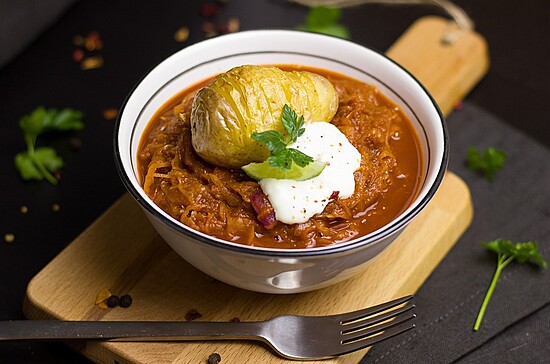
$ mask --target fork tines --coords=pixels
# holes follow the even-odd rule
[[[350,352],[361,348],[365,348],[409,330],[415,327],[413,320],[416,316],[414,310],[415,306],[411,301],[414,296],[407,296],[389,302],[362,310],[346,314],[340,317],[342,345],[348,347]]]

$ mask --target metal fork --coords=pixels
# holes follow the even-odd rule
[[[301,360],[322,359],[342,355],[366,348],[384,340],[414,328],[415,307],[411,300],[414,296],[407,296],[389,302],[358,311],[328,316],[278,316],[266,321],[248,322],[214,322],[118,321],[84,321],[28,320],[0,322],[0,341],[11,340],[75,340],[144,341],[174,341],[231,339],[242,340],[258,340],[268,344],[278,354],[289,359]]]

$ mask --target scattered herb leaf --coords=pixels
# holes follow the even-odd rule
[[[470,146],[467,151],[466,160],[467,158],[467,165],[470,170],[474,171],[478,170],[482,172],[484,176],[487,180],[492,181],[497,171],[503,167],[506,157],[504,152],[495,148],[488,148],[482,154],[478,149],[473,146]]]
[[[272,166],[285,170],[289,170],[294,162],[300,167],[304,167],[313,161],[313,158],[294,148],[288,148],[288,145],[296,142],[297,138],[305,132],[303,115],[298,117],[295,111],[285,104],[282,112],[281,119],[287,134],[285,135],[275,130],[270,130],[259,133],[254,133],[250,136],[255,140],[265,144],[270,153],[270,157],[268,159],[268,163]]]
[[[52,130],[58,131],[79,130],[83,128],[82,117],[82,112],[72,109],[66,108],[59,111],[55,109],[47,109],[40,107],[29,114],[24,116],[19,120],[19,124],[24,134],[27,151],[19,153],[15,156],[15,165],[24,180],[40,180],[45,179],[55,185],[59,181],[54,177],[53,173],[63,167],[63,161],[53,148],[45,147],[35,148],[36,140],[39,135]]]
[[[538,252],[538,242],[529,242],[512,244],[511,240],[498,239],[493,241],[480,243],[482,246],[498,254],[497,267],[490,285],[486,294],[474,325],[474,331],[478,330],[480,326],[488,304],[496,285],[502,271],[508,264],[514,260],[521,264],[523,264],[531,260],[537,263],[544,268],[547,268],[547,263]]]
[[[341,9],[323,6],[315,6],[310,9],[305,19],[305,24],[297,26],[296,29],[303,30],[331,35],[342,38],[347,39],[350,37],[348,28],[344,25],[339,23],[341,16]]]

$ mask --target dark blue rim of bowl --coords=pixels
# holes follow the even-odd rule
[[[114,133],[114,152],[115,166],[124,186],[138,203],[149,213],[174,230],[200,242],[219,248],[251,255],[292,258],[293,257],[311,257],[337,253],[346,252],[369,245],[392,235],[407,225],[414,217],[420,213],[436,193],[444,177],[447,167],[449,155],[449,138],[444,116],[432,95],[428,91],[412,74],[400,65],[382,53],[367,47],[361,46],[391,62],[407,74],[416,82],[429,98],[440,118],[443,135],[443,158],[435,179],[428,192],[415,208],[404,215],[399,216],[399,220],[388,228],[383,227],[374,234],[359,238],[350,243],[345,242],[322,248],[291,249],[261,248],[233,243],[229,244],[222,240],[210,239],[199,234],[190,228],[184,227],[182,223],[177,223],[167,218],[161,214],[147,202],[143,200],[141,195],[134,187],[124,170],[118,142],[118,134],[120,127],[122,115],[127,104],[134,91],[141,83],[158,65],[155,66],[137,82],[125,99],[120,109],[116,122]],[[365,71],[341,61],[312,54],[280,51],[260,51],[235,54],[214,59],[193,66],[181,72],[155,92],[157,93],[169,83],[182,74],[202,65],[223,59],[250,54],[260,54],[275,53],[296,54],[318,58],[323,58],[356,70],[378,81],[394,93],[411,111],[418,118],[412,109],[399,94],[381,80]],[[343,42],[349,42],[356,46],[359,44],[338,38]],[[320,34],[314,34],[323,37],[334,37]],[[230,37],[231,34],[214,38]],[[253,30],[239,33],[258,32]],[[132,131],[132,138],[134,137],[135,126]],[[269,32],[269,30],[262,30],[259,32]],[[290,32],[305,32],[294,30]],[[140,113],[144,110],[145,104]],[[428,159],[430,154],[428,150]]]

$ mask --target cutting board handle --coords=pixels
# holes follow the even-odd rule
[[[386,54],[413,74],[428,90],[434,98],[445,115],[451,112],[456,105],[465,97],[488,71],[489,67],[489,58],[488,49],[485,39],[476,32],[460,30],[453,21],[438,16],[426,16],[416,21],[388,50]],[[446,41],[450,30],[454,32],[452,41]]]

